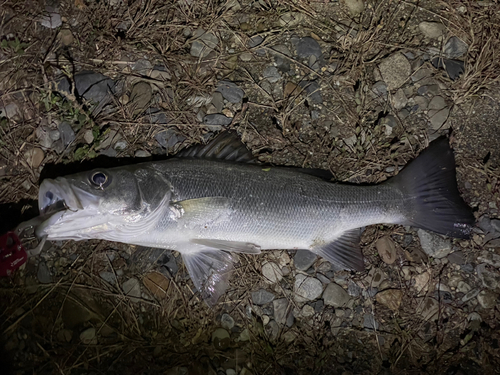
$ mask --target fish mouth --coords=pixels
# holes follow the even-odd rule
[[[89,227],[88,217],[98,215],[99,197],[96,196],[74,185],[64,177],[59,177],[53,180],[49,179],[44,180],[40,186],[38,203],[41,216],[48,218],[36,228],[36,234],[39,238],[47,235],[49,239],[74,239],[77,232]]]

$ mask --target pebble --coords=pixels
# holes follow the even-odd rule
[[[173,129],[170,128],[160,132],[155,135],[155,140],[159,143],[161,147],[169,151],[173,150],[177,144],[179,144],[185,140],[186,138],[182,135],[178,133]]]
[[[376,321],[374,316],[370,313],[366,313],[363,317],[363,326],[365,329],[372,330],[378,330],[379,327],[379,323]]]
[[[430,22],[424,21],[419,24],[419,28],[422,33],[425,36],[431,39],[436,39],[440,37],[445,33],[446,29],[446,28],[443,24],[436,22]]]
[[[302,271],[305,271],[311,267],[316,260],[317,258],[316,254],[308,250],[297,250],[297,251],[293,259],[294,259],[294,264],[296,268]]]
[[[396,91],[396,92],[392,97],[392,103],[395,109],[398,110],[402,109],[407,105],[408,101],[407,97],[402,89],[400,89]]]
[[[280,26],[287,27],[291,27],[296,26],[303,22],[305,17],[303,13],[299,12],[289,12],[282,14],[279,19],[279,22]]]
[[[34,169],[38,168],[41,164],[44,159],[45,155],[42,149],[38,148],[34,148],[27,150],[24,155],[27,162],[30,167]]]
[[[428,78],[432,76],[432,72],[430,69],[424,68],[420,68],[422,69],[418,69],[411,77],[411,78],[413,82],[417,82],[426,78]]]
[[[323,294],[323,298],[325,305],[330,306],[337,307],[341,307],[346,305],[350,298],[347,292],[339,285],[335,283],[331,283],[327,285],[327,286]]]
[[[251,293],[252,300],[255,305],[264,305],[274,300],[275,296],[271,293],[264,289],[258,289],[260,290]]]
[[[58,128],[64,147],[66,147],[72,143],[75,139],[76,138],[75,133],[71,126],[68,122],[64,121],[59,124]]]
[[[429,256],[438,259],[444,258],[450,254],[452,250],[451,242],[450,239],[440,235],[426,231],[420,228],[417,233],[420,240],[421,246],[425,253]]]
[[[130,96],[130,100],[129,105],[131,105],[134,114],[136,115],[143,112],[148,106],[152,99],[152,88],[150,84],[146,82],[137,82],[132,88]]]
[[[229,332],[223,328],[217,328],[212,334],[212,342],[215,348],[220,350],[224,350],[228,348],[231,342]]]
[[[434,96],[431,100],[428,105],[428,109],[431,110],[440,110],[446,107],[446,103],[444,98],[441,96]]]
[[[459,282],[456,288],[457,292],[460,292],[466,294],[471,291],[472,287],[470,285],[463,281],[459,281]]]
[[[266,67],[263,72],[263,78],[268,80],[271,83],[275,83],[277,82],[281,79],[281,75],[278,70],[277,67],[271,66],[267,67]]]
[[[203,122],[205,125],[212,126],[225,126],[230,125],[233,119],[222,114],[208,114],[203,117]]]
[[[229,315],[229,314],[225,313],[221,316],[221,326],[229,331],[234,327],[235,323],[234,319]]]
[[[260,35],[254,35],[253,37],[249,38],[249,39],[247,43],[248,48],[253,48],[259,46],[264,40],[264,38]]]
[[[276,283],[282,280],[283,276],[280,267],[276,263],[272,262],[267,262],[263,264],[262,268],[262,272],[264,279],[267,283],[272,284]]]
[[[142,158],[146,158],[151,156],[151,153],[145,150],[137,150],[134,155],[135,157]]]
[[[294,299],[298,302],[312,301],[320,297],[323,291],[323,287],[322,283],[318,279],[299,274],[295,277],[294,290],[295,295]]]
[[[274,317],[276,322],[283,325],[286,324],[288,312],[288,307],[289,301],[285,298],[280,298],[282,299],[277,299],[273,301],[273,303]]]
[[[224,99],[225,99],[231,103],[240,103],[244,96],[244,91],[240,88],[234,83],[229,81],[220,81],[217,85],[216,91],[221,93]]]
[[[440,110],[429,111],[431,129],[433,130],[437,130],[441,129],[447,120],[449,115],[450,109],[448,108],[444,108]]]
[[[497,305],[498,299],[498,294],[495,293],[489,290],[483,290],[477,295],[477,299],[482,308],[488,309],[493,308]]]
[[[96,108],[100,108],[112,100],[112,94],[116,93],[116,84],[111,78],[99,73],[91,71],[82,71],[74,75],[75,93],[84,97],[86,100],[95,104],[101,104]],[[57,90],[62,94],[67,93],[71,93],[71,86],[66,76],[64,77],[57,83]]]
[[[315,308],[309,305],[304,305],[300,313],[300,316],[304,318],[307,318],[313,316],[315,313]]]
[[[169,285],[169,281],[166,276],[159,272],[150,272],[144,276],[143,281],[144,285],[154,297],[158,299],[162,299],[167,296],[167,292]]]
[[[0,107],[0,117],[4,117],[11,120],[19,120],[22,118],[22,114],[17,103],[12,102],[2,107]]]
[[[361,14],[364,10],[364,1],[362,0],[344,0],[345,5],[348,9],[351,16],[357,16]]]
[[[430,273],[426,271],[419,274],[414,277],[415,283],[415,290],[416,288],[418,294],[424,293],[428,290],[430,278]]]
[[[70,29],[68,28],[62,28],[59,34],[59,36],[61,43],[65,46],[70,46],[74,41],[74,37]]]
[[[381,97],[386,98],[388,95],[388,89],[387,84],[383,81],[377,81],[372,87],[372,91],[377,97]]]
[[[94,139],[94,136],[92,130],[89,129],[84,132],[84,141],[88,144],[89,144],[93,143]]]
[[[417,105],[418,105],[418,109],[423,110],[427,109],[428,103],[429,103],[428,99],[422,96],[417,96],[413,98],[414,103]]]
[[[403,85],[407,81],[411,74],[411,66],[407,58],[402,54],[398,52],[386,58],[380,63],[378,67],[383,79],[387,86],[390,91],[397,89]]]
[[[122,289],[124,294],[129,297],[132,302],[140,302],[141,290],[140,283],[138,279],[134,278],[130,278],[130,279],[123,283],[122,285]]]
[[[253,58],[253,57],[252,53],[244,52],[239,55],[240,60],[244,62],[248,62],[252,60]]]
[[[93,345],[97,344],[96,331],[95,327],[91,327],[81,332],[80,337],[81,342],[86,345]]]
[[[493,290],[497,289],[500,285],[500,274],[497,272],[493,272],[488,270],[487,268],[487,264],[486,263],[482,263],[478,265],[477,264],[476,271],[478,275],[478,276],[482,283],[485,287]]]
[[[482,251],[479,257],[478,256],[478,261],[484,263],[488,264],[496,268],[500,268],[500,255],[487,251]]]
[[[388,236],[384,236],[376,241],[375,245],[377,250],[383,261],[387,264],[393,264],[397,258],[397,254],[395,245],[393,240]]]
[[[321,93],[320,87],[317,81],[311,81],[303,80],[298,84],[303,88],[304,88],[306,92],[313,103],[320,104],[324,101],[323,100]]]
[[[403,293],[401,290],[395,289],[387,289],[377,293],[375,297],[377,302],[385,306],[394,311],[398,311],[402,301]]]
[[[114,273],[109,271],[103,271],[99,272],[99,275],[103,280],[112,285],[115,285],[116,283],[116,277]]]
[[[44,15],[40,19],[39,21],[42,26],[47,28],[54,29],[60,27],[62,23],[61,15],[59,13],[59,7],[57,6],[57,2],[52,1],[52,4],[47,4]]]
[[[467,53],[468,49],[468,45],[456,36],[451,36],[453,37],[449,38],[444,47],[443,54],[444,52],[445,57],[449,58],[450,59],[456,59],[461,57]]]
[[[193,36],[197,39],[191,44],[190,54],[195,57],[205,57],[213,51],[213,49],[217,47],[219,40],[216,36],[211,33],[206,32],[205,30],[200,28],[194,31]]]
[[[297,54],[300,58],[307,58],[311,56],[314,56],[319,59],[322,55],[322,51],[320,46],[316,40],[310,37],[301,38],[295,46]]]
[[[43,284],[48,284],[52,282],[52,279],[49,268],[45,262],[41,261],[39,264],[37,274],[38,281]]]
[[[128,145],[128,143],[124,140],[120,140],[116,142],[113,147],[115,151],[122,151],[126,149]]]
[[[381,269],[377,268],[372,268],[369,272],[367,276],[365,277],[365,281],[367,285],[371,287],[378,288],[385,279],[386,278],[384,273]]]
[[[347,293],[348,291],[349,296],[354,297],[358,297],[361,293],[362,292],[362,288],[352,281],[349,281],[348,286]]]

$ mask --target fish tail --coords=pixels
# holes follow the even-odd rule
[[[475,219],[470,208],[460,196],[456,181],[455,159],[447,137],[442,137],[433,142],[414,160],[407,165],[398,175],[391,179],[387,183],[395,186],[403,192],[405,219],[401,224],[413,226],[457,238],[469,238]]]

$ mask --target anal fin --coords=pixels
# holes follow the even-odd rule
[[[344,268],[358,271],[362,271],[365,269],[360,244],[361,228],[357,228],[357,229],[346,231],[340,237],[328,244],[311,249],[311,251],[327,260]]]
[[[221,250],[203,250],[196,252],[182,254],[183,260],[195,286],[201,292],[202,297],[209,306],[213,306],[218,300],[220,296],[226,292],[233,269],[234,258],[228,253]]]

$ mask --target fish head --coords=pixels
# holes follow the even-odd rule
[[[49,217],[37,229],[37,235],[41,237],[46,235],[50,239],[108,239],[113,240],[115,236],[130,236],[134,234],[132,228],[137,222],[145,222],[150,215],[158,210],[159,206],[170,198],[170,185],[154,169],[140,165],[134,166],[113,168],[109,169],[97,169],[54,179],[47,179],[42,182],[39,191],[39,208],[41,215]]]

